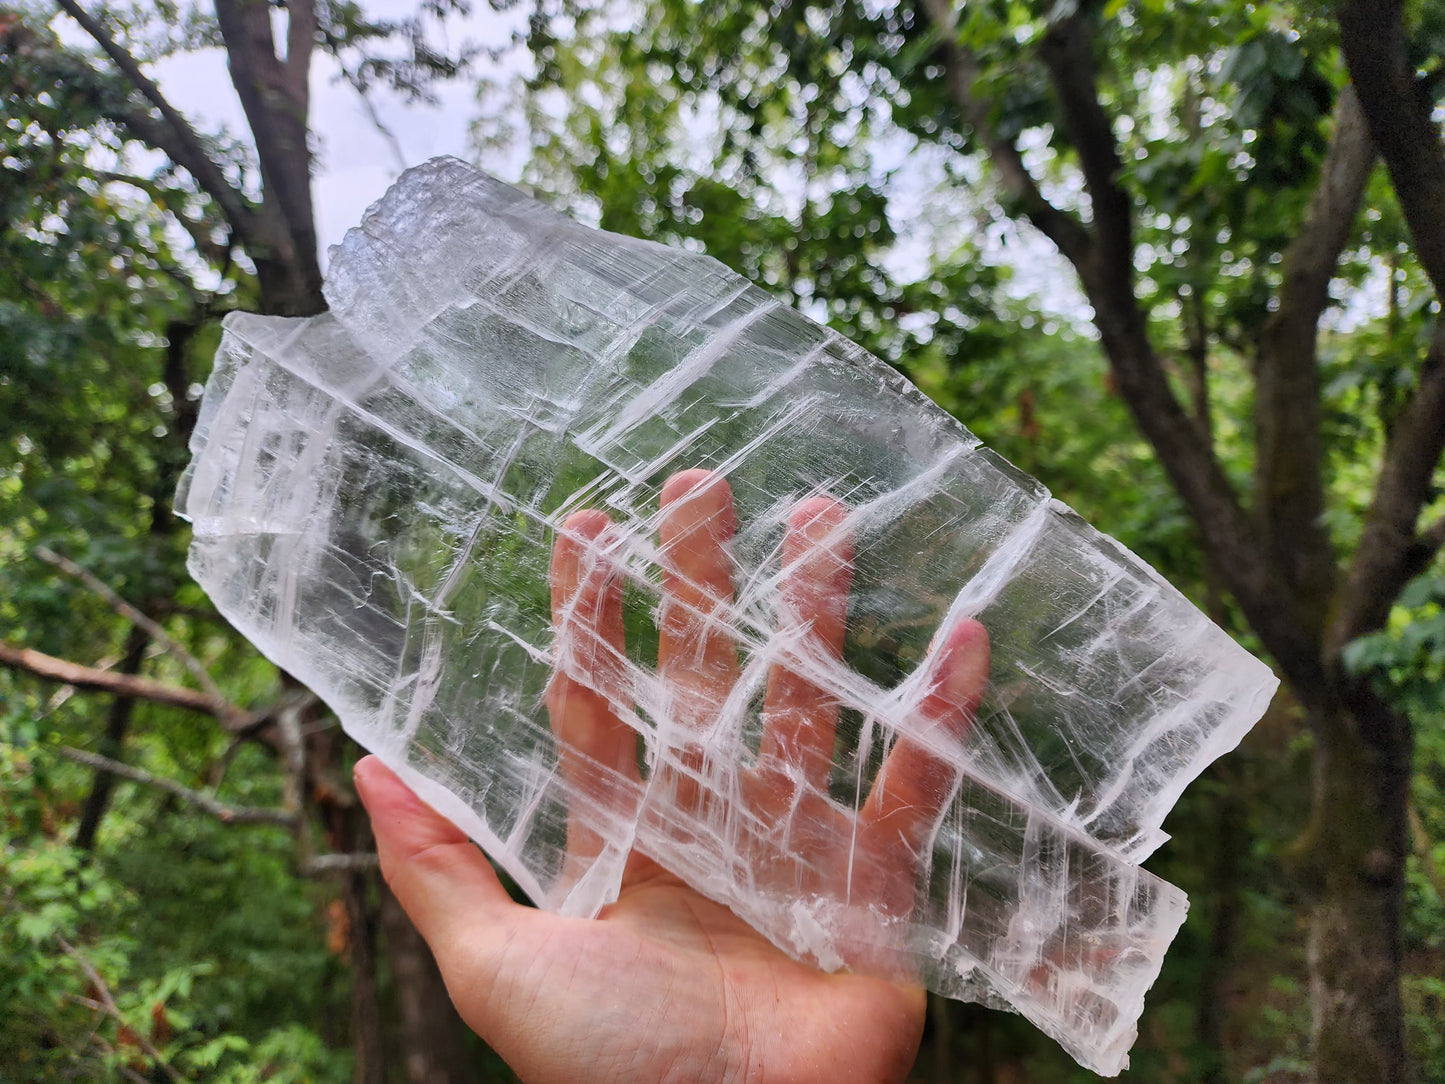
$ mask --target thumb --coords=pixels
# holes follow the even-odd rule
[[[374,755],[359,760],[354,771],[357,791],[370,816],[383,876],[400,904],[444,967],[448,956],[465,944],[470,953],[479,949],[478,940],[504,936],[520,908],[510,898],[487,859],[467,835],[429,807]]]

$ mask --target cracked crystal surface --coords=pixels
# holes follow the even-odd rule
[[[268,656],[323,695],[352,734],[483,846],[543,908],[589,916],[615,897],[628,851],[638,846],[801,960],[916,980],[943,994],[1018,1010],[1091,1068],[1110,1075],[1125,1066],[1145,994],[1188,907],[1182,891],[1141,869],[1183,787],[1254,724],[1276,687],[1274,677],[1135,556],[1085,523],[883,364],[706,257],[583,227],[453,159],[410,170],[332,255],[328,314],[303,320],[230,315],[177,503],[195,527],[189,567],[226,616]],[[980,622],[993,652],[981,706],[966,719],[939,703],[943,658]],[[711,501],[728,529],[709,543],[727,567],[695,570],[669,529]],[[799,740],[771,697],[789,683],[827,730]],[[624,737],[553,731],[552,717],[602,712]],[[896,806],[904,830],[880,831]]]

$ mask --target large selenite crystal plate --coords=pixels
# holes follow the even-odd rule
[[[879,361],[704,256],[585,228],[453,159],[410,170],[333,253],[325,316],[295,320],[231,314],[208,386],[177,505],[195,526],[189,567],[224,615],[270,658],[323,695],[350,733],[485,848],[542,908],[588,916],[616,897],[627,853],[637,846],[802,960],[911,978],[945,995],[1017,1009],[1093,1070],[1112,1075],[1126,1065],[1143,999],[1187,910],[1185,895],[1138,865],[1165,837],[1159,826],[1187,783],[1237,742],[1267,706],[1276,679],[1135,556],[1085,523]],[[708,615],[735,643],[740,677],[725,700],[683,712],[658,674],[656,617],[667,556],[658,543],[660,489],[672,474],[704,467],[727,479],[736,505],[732,597]],[[780,584],[786,523],[800,501],[826,494],[844,506],[854,565],[842,659],[812,651]],[[801,673],[839,707],[832,773],[824,787],[795,777],[790,802],[755,802],[764,689],[774,665]],[[953,794],[915,854],[883,860],[854,837],[879,764],[902,735],[948,766]],[[601,667],[585,633],[553,626],[548,568],[562,522],[581,508],[605,511],[614,527],[573,541],[595,568],[621,579],[627,655]],[[988,694],[963,739],[919,721],[928,645],[966,617],[981,621],[993,642]],[[602,697],[636,733],[640,773],[560,753],[544,701],[555,668]],[[888,877],[894,906],[858,887]]]

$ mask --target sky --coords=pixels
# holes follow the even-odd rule
[[[480,109],[476,96],[479,77],[501,81],[522,74],[526,51],[516,48],[499,63],[480,55],[470,76],[436,86],[437,105],[407,103],[383,87],[372,92],[370,104],[397,144],[380,133],[355,89],[338,79],[334,61],[318,49],[311,68],[312,126],[316,141],[315,205],[324,271],[329,250],[399,176],[398,147],[405,166],[417,165],[434,156],[450,154],[472,161],[504,180],[517,181],[525,164],[522,146],[480,159],[468,132]],[[985,224],[974,217],[975,240],[983,247],[986,259],[1011,265],[1015,271],[1010,293],[1031,296],[1037,305],[1078,326],[1088,324],[1088,307],[1058,253],[1042,237],[1005,220]],[[170,56],[148,69],[167,97],[201,132],[247,133],[244,114],[230,81],[221,49],[210,49]],[[939,219],[932,184],[915,170],[896,173],[893,207],[901,220],[893,224],[901,243],[889,264],[896,274],[922,274],[930,251],[967,224],[958,220],[956,198],[945,223]],[[470,16],[449,20],[444,31],[450,44],[470,43],[494,49],[504,46],[527,27],[521,4],[499,13],[485,0],[477,0]],[[415,0],[366,0],[365,9],[370,18],[405,17],[415,12]],[[83,32],[61,17],[56,28],[65,37],[80,41]],[[278,40],[284,42],[283,11],[277,10]]]
[[[392,144],[378,132],[354,88],[337,78],[333,60],[318,50],[311,71],[312,125],[318,144],[315,203],[324,266],[327,248],[339,242],[347,229],[359,223],[365,210],[394,182],[401,171]],[[496,74],[499,68],[481,57],[472,76],[436,86],[437,106],[407,103],[383,88],[370,95],[378,116],[395,137],[407,166],[414,166],[434,156],[452,154],[470,161],[477,157],[469,139],[469,127],[478,112],[476,97],[477,74]],[[168,57],[149,70],[167,98],[201,131],[247,132],[243,110],[231,84],[222,50],[211,49]],[[501,46],[525,21],[520,7],[501,14],[482,1],[471,16],[448,23],[447,36],[455,44],[467,40],[485,46]],[[415,3],[387,0],[365,4],[369,17],[401,17],[414,11]],[[516,180],[524,163],[515,157],[478,163],[504,180]]]
[[[503,180],[517,181],[524,167],[522,142],[511,152],[490,152],[481,161],[468,133],[481,108],[475,97],[480,76],[503,82],[522,73],[526,50],[514,49],[499,63],[480,55],[470,76],[436,86],[437,105],[406,103],[382,87],[373,92],[370,103],[397,143],[381,135],[353,87],[338,78],[333,60],[318,49],[312,67],[312,125],[317,141],[315,204],[324,271],[329,247],[336,244],[399,175],[398,148],[406,167],[449,153],[476,163]],[[961,229],[971,232],[987,260],[1014,268],[1009,293],[1031,298],[1034,304],[1088,334],[1090,311],[1074,276],[1052,245],[1031,229],[980,214],[960,216],[956,196],[951,196],[946,212],[939,209],[936,188],[915,169],[896,172],[891,200],[899,244],[890,265],[902,277],[923,273],[930,252]],[[173,55],[149,70],[171,102],[202,132],[247,132],[244,114],[230,82],[221,49]],[[471,15],[449,20],[444,31],[450,44],[468,43],[498,49],[526,29],[526,13],[520,4],[498,13],[487,0],[475,0]],[[1383,309],[1383,286],[1371,282],[1328,317],[1331,326],[1350,327]],[[364,0],[369,17],[407,17],[416,10],[416,0]],[[55,28],[66,38],[91,44],[80,29],[61,16]],[[277,9],[278,30],[285,13]]]

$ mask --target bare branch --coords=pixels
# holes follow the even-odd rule
[[[1093,36],[1085,14],[1076,8],[1066,16],[1052,20],[1041,44],[1040,55],[1048,68],[1065,125],[1079,159],[1092,207],[1093,241],[1100,250],[1097,257],[1105,267],[1114,268],[1126,276],[1131,295],[1133,291],[1133,215],[1130,198],[1119,182],[1122,166],[1110,120],[1104,110],[1097,91],[1097,70],[1093,53]]]
[[[56,940],[64,952],[75,960],[98,996],[93,1004],[98,1009],[123,1024],[127,1022],[118,1007],[106,982],[90,961],[64,938],[57,935]],[[183,1076],[167,1061],[156,1047],[137,1029],[132,1029],[136,1042],[148,1058],[163,1070],[171,1080],[183,1084],[188,1079]]]
[[[77,690],[75,686],[69,685],[61,685],[46,703],[46,714],[52,713],[58,710]],[[102,672],[108,672],[122,661],[123,655],[113,654],[103,657],[95,662],[92,669]]]
[[[318,24],[315,0],[289,0],[286,10],[288,19],[285,70],[285,85],[290,99],[301,106],[304,116],[309,97],[309,70],[317,36]]]
[[[311,191],[311,153],[309,145],[309,59],[314,46],[315,0],[303,0],[292,8],[286,64],[277,58],[269,5],[248,0],[215,0],[216,17],[225,45],[231,79],[253,134],[265,193],[264,212],[278,225],[278,243],[273,252],[274,268],[285,279],[285,296],[271,299],[287,309],[284,315],[309,315],[324,310]]]
[[[210,156],[196,132],[185,118],[168,102],[155,83],[144,74],[135,58],[113,38],[103,25],[86,11],[77,0],[56,0],[57,4],[95,40],[125,77],[159,113],[164,128],[142,113],[121,118],[144,138],[190,173],[205,192],[215,200],[237,233],[255,243],[261,240],[255,228],[254,213],[242,194],[228,182],[221,168]]]
[[[1445,149],[1439,128],[1432,117],[1432,104],[1425,84],[1418,80],[1409,56],[1401,0],[1345,0],[1338,9],[1342,49],[1375,145],[1389,169],[1396,195],[1413,238],[1413,249],[1440,298],[1445,298],[1445,221],[1439,211],[1445,204]]]
[[[110,1015],[105,1004],[97,1000],[72,993],[65,995],[65,999],[72,1003],[96,1012],[102,1017]],[[85,1037],[84,1042],[93,1045],[103,1054],[113,1056],[116,1052],[115,1047],[96,1032],[99,1026],[97,1021],[93,1024],[92,1031]],[[152,1084],[149,1080],[128,1065],[120,1062],[118,1069],[124,1078],[137,1084]]]
[[[206,794],[186,787],[176,781],[157,776],[108,757],[69,747],[59,747],[57,751],[65,759],[139,783],[162,790],[208,813],[225,823],[263,823],[291,827],[296,824],[297,815],[285,810],[228,805]]]
[[[367,87],[352,72],[344,70],[345,76],[356,92],[363,108],[377,133],[387,142],[398,172],[404,172],[407,168],[407,162],[400,143],[394,132],[384,123],[376,109]]]
[[[1445,541],[1445,518],[1433,524],[1421,535],[1416,534],[1417,521],[1431,493],[1431,481],[1445,448],[1445,321],[1437,325],[1416,389],[1391,433],[1373,498],[1339,604],[1329,642],[1334,651],[1354,639],[1383,627],[1393,604],[1408,580],[1419,574]]]
[[[924,0],[924,6],[938,33],[947,89],[955,104],[973,129],[976,137],[985,147],[1008,199],[1075,264],[1086,259],[1093,242],[1088,230],[1076,218],[1049,202],[1028,170],[1016,145],[999,135],[991,120],[992,104],[975,93],[980,73],[977,57],[959,41],[957,13],[950,0]]]
[[[1340,254],[1349,240],[1368,179],[1376,161],[1376,153],[1358,96],[1352,86],[1345,86],[1338,95],[1332,115],[1332,136],[1321,165],[1319,181],[1297,234],[1284,255],[1282,265],[1283,280],[1280,289],[1280,310],[1273,323],[1292,323],[1312,333],[1329,302],[1329,284],[1334,277]]]
[[[1118,149],[1097,91],[1091,27],[1087,14],[1064,15],[1050,27],[1043,50],[1071,139],[1080,159],[1095,210],[1092,229],[1059,211],[1033,219],[1075,267],[1094,310],[1094,318],[1120,393],[1191,514],[1221,579],[1302,698],[1323,692],[1325,685],[1317,635],[1311,636],[1294,593],[1272,564],[1258,534],[1203,434],[1176,397],[1149,335],[1147,320],[1135,293],[1129,196],[1120,183]],[[989,108],[971,94],[978,72],[976,60],[957,42],[956,18],[947,0],[924,0],[943,37],[951,92],[974,125],[983,125],[984,141],[1004,177],[1019,189],[1021,212],[1029,214],[1037,187],[1026,177],[1016,147],[987,135]]]
[[[54,682],[188,709],[218,718],[228,729],[240,729],[252,723],[252,717],[238,706],[205,693],[136,676],[108,672],[47,655],[32,649],[0,643],[0,664]]]
[[[278,746],[283,765],[283,807],[293,815],[294,835],[303,870],[314,858],[314,845],[301,814],[305,793],[307,764],[305,739],[302,732],[302,717],[314,701],[306,698],[288,698],[274,713]]]
[[[77,580],[104,600],[120,615],[143,629],[190,672],[207,695],[217,702],[226,701],[203,664],[164,630],[159,624],[127,602],[111,588],[87,570],[45,546],[36,546],[33,551],[38,558]]]
[[[1255,415],[1258,451],[1256,462],[1256,519],[1275,565],[1284,571],[1306,603],[1312,628],[1323,632],[1337,561],[1324,519],[1325,498],[1317,344],[1319,320],[1329,302],[1329,286],[1352,230],[1376,154],[1355,92],[1348,85],[1339,94],[1333,114],[1333,133],[1307,211],[1283,257],[1279,305],[1262,329],[1256,367]]]
[[[346,873],[371,870],[379,868],[379,859],[377,853],[336,853],[319,855],[303,862],[301,868],[302,875],[313,876],[334,873]]]

